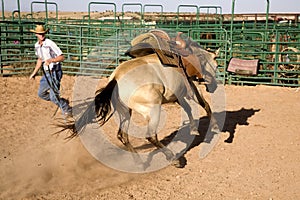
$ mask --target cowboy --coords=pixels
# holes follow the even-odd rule
[[[30,74],[30,79],[34,79],[38,71],[42,67],[44,73],[40,81],[40,85],[38,91],[38,96],[47,101],[51,101],[61,108],[62,113],[65,117],[72,116],[72,112],[67,100],[60,97],[60,84],[62,76],[62,72],[61,63],[64,59],[64,56],[61,50],[56,44],[56,43],[46,37],[46,33],[47,33],[49,29],[45,30],[42,25],[37,25],[35,29],[29,31],[35,33],[38,40],[35,44],[35,53],[38,58],[36,64],[35,68],[31,75]]]

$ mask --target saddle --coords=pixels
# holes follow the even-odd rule
[[[170,38],[168,34],[161,30],[154,29],[146,33],[140,35],[135,38],[131,41],[131,47],[126,51],[125,55],[132,57],[132,58],[141,57],[151,54],[156,53],[162,64],[166,66],[176,67],[176,70],[185,76],[184,83],[187,89],[187,97],[191,99],[194,93],[189,83],[189,79],[186,75],[186,73],[183,69],[186,63],[191,64],[187,62],[181,57],[186,57],[193,54],[188,50],[186,41],[184,41],[181,37],[182,32],[179,32],[175,38]]]
[[[145,56],[151,54],[156,53],[160,60],[163,65],[177,67],[181,65],[181,56],[185,57],[193,53],[186,49],[186,43],[181,37],[182,32],[179,32],[175,38],[170,38],[168,34],[164,31],[155,29],[148,32],[140,35],[135,38],[131,41],[131,47],[126,51],[125,55],[129,56],[133,58]]]

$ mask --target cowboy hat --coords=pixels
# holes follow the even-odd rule
[[[49,30],[48,28],[46,31],[42,25],[36,25],[36,26],[35,30],[32,29],[29,31],[35,33],[40,34],[44,34],[48,32]]]

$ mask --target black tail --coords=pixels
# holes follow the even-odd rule
[[[116,92],[117,95],[118,93],[117,81],[114,79],[112,80],[111,80],[105,88],[100,89],[95,93],[97,94],[94,100],[95,107],[95,111],[97,116],[97,120],[100,125],[101,126],[105,124],[110,118],[112,116],[113,112],[111,112],[111,105],[114,104],[112,97],[113,92]]]
[[[115,88],[117,92],[117,81],[113,79],[114,80],[110,81],[106,87],[98,90],[95,97],[93,101],[89,103],[88,107],[84,112],[75,122],[67,124],[63,124],[57,125],[64,129],[59,132],[66,130],[71,130],[71,135],[66,139],[70,139],[75,137],[79,135],[83,131],[86,126],[87,125],[94,122],[99,122],[100,126],[104,125],[110,118],[113,114],[112,109],[112,95],[114,91]]]

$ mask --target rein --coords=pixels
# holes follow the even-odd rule
[[[57,108],[52,116],[53,117],[55,116],[58,110],[58,108],[59,107],[60,107],[62,111],[62,106],[60,101],[58,85],[56,80],[55,80],[49,67],[50,66],[46,66],[48,67],[48,71],[50,75],[50,81],[48,78],[46,74],[46,72],[43,66],[44,64],[44,62],[42,62],[42,67],[43,73],[48,84],[50,88],[54,93],[54,95],[59,106],[57,107]]]
[[[185,77],[184,81],[185,79],[187,82],[186,87],[187,85],[187,92],[189,97],[192,98],[193,94],[195,93],[193,89],[194,88],[192,83],[191,82],[191,81],[186,71],[186,67],[184,65],[182,61],[182,56],[178,55],[178,68],[181,68],[184,74],[183,74]],[[189,85],[189,89],[188,87]]]

